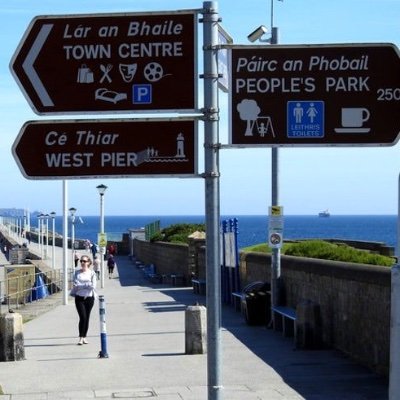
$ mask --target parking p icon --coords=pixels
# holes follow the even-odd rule
[[[151,104],[152,102],[152,86],[149,84],[136,84],[132,85],[132,103],[135,104]]]

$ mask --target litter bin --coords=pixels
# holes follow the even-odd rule
[[[250,325],[266,325],[270,320],[270,284],[266,282],[257,281],[246,286],[243,290],[242,294],[241,309],[246,321]]]

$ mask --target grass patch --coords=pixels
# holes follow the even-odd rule
[[[205,232],[205,224],[189,224],[184,223],[180,224],[174,224],[169,226],[154,234],[150,239],[151,242],[161,241],[165,242],[176,243],[182,243],[187,244],[189,241],[188,237],[193,233],[197,231]]]
[[[331,243],[321,240],[310,240],[308,241],[302,241],[294,243],[284,243],[281,252],[282,254],[296,256],[346,262],[359,263],[384,266],[392,266],[395,262],[393,258],[372,253],[354,248],[345,244],[337,244]],[[266,244],[259,244],[241,249],[245,252],[256,252],[271,253],[272,249]]]

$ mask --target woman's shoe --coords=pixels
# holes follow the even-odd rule
[[[86,338],[82,338],[84,339],[82,340],[83,344],[88,344],[89,343]]]
[[[78,344],[79,345],[83,345],[84,341],[84,338],[80,338]]]

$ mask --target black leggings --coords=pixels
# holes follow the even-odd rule
[[[79,317],[79,322],[78,326],[79,330],[79,337],[86,337],[88,332],[90,315],[92,309],[94,304],[94,296],[87,297],[75,296],[75,303],[76,307]]]

